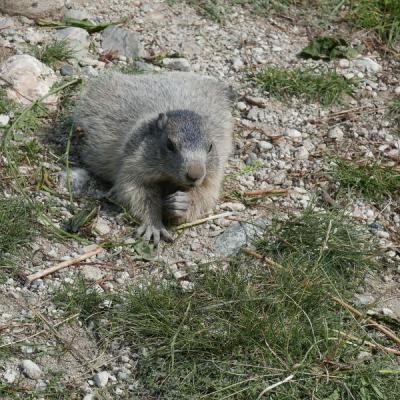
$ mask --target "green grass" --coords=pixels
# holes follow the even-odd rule
[[[244,256],[233,259],[227,269],[203,266],[191,277],[195,289],[185,292],[174,279],[154,280],[143,285],[131,287],[128,293],[113,294],[99,294],[82,282],[66,286],[57,297],[58,305],[70,313],[81,312],[81,318],[87,323],[94,323],[96,333],[102,342],[118,340],[128,344],[139,357],[136,374],[139,384],[136,394],[139,398],[186,399],[312,399],[396,399],[400,389],[398,378],[395,374],[383,375],[381,369],[395,369],[395,359],[382,353],[376,354],[370,364],[357,361],[357,355],[365,347],[349,344],[336,331],[346,332],[363,339],[382,340],[381,344],[392,345],[380,337],[367,331],[344,310],[331,299],[331,295],[346,295],[370,265],[374,248],[368,232],[352,222],[345,213],[337,211],[325,212],[309,209],[302,214],[283,221],[275,221],[263,237],[257,241],[257,252],[276,261],[272,266]],[[292,379],[259,398],[265,388],[292,375]]]
[[[385,166],[378,163],[360,163],[338,159],[334,161],[333,174],[334,178],[339,182],[341,187],[353,191],[362,195],[366,198],[375,201],[379,201],[386,198],[393,197],[398,197],[400,194],[400,172],[399,168],[389,166]]]
[[[34,56],[44,63],[51,67],[55,67],[59,62],[74,58],[75,52],[69,45],[68,41],[64,40],[60,40],[43,46],[44,47],[32,47],[32,52]]]
[[[15,110],[16,108],[16,104],[12,101],[7,98],[7,95],[6,90],[1,88],[0,91],[0,114],[3,114],[8,113]]]
[[[389,46],[393,46],[399,42],[400,38],[400,2],[397,0],[354,0],[349,2],[352,8],[350,20],[354,25],[360,28],[364,28],[373,30],[383,42],[388,44]]]
[[[294,96],[301,98],[309,102],[319,102],[326,107],[336,103],[340,103],[345,95],[352,96],[355,85],[355,81],[347,79],[333,71],[328,72],[318,73],[308,69],[304,70],[299,68],[291,69],[286,69],[275,67],[268,67],[256,77],[256,81],[260,87],[269,92],[271,96],[275,97],[281,100],[290,98]]]
[[[389,116],[399,122],[400,122],[400,97],[395,99],[389,104],[389,113],[388,111]]]
[[[34,231],[33,222],[34,224],[34,210],[32,206],[21,198],[0,198],[0,260],[4,253],[15,253],[24,244],[29,240]]]

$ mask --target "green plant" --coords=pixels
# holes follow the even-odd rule
[[[73,58],[75,54],[75,52],[70,46],[69,42],[66,40],[61,40],[42,46],[44,47],[32,47],[32,51],[34,56],[44,63],[52,67],[56,66],[57,63]]]
[[[342,101],[344,95],[352,95],[355,84],[355,81],[347,79],[333,71],[318,73],[309,69],[304,70],[299,68],[289,70],[276,67],[268,67],[256,77],[256,81],[260,87],[269,92],[273,96],[279,99],[286,99],[295,96],[303,98],[308,101],[313,102],[317,101],[326,106]]]
[[[386,43],[390,46],[393,46],[400,41],[400,2],[397,0],[350,0],[351,11],[350,20],[355,26],[362,28],[370,29],[374,31],[382,41]]]
[[[340,159],[336,159],[333,164],[333,176],[340,184],[344,188],[353,190],[371,200],[378,201],[391,196],[399,195],[400,191],[400,171],[397,167],[389,166],[385,166],[379,163],[359,163]]]

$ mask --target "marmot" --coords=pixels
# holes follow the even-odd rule
[[[112,72],[90,80],[76,107],[75,124],[83,130],[83,144],[80,157],[91,172],[113,185],[110,193],[136,217],[142,222],[137,234],[158,244],[160,238],[172,242],[172,237],[165,227],[166,222],[178,223],[195,219],[213,207],[218,197],[225,163],[231,151],[232,139],[231,93],[229,87],[212,78],[184,72],[172,72],[156,74],[128,75]]]

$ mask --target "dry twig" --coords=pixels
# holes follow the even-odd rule
[[[61,262],[54,266],[38,272],[27,276],[26,279],[28,283],[34,282],[33,281],[51,274],[59,270],[72,265],[79,263],[79,262],[101,253],[104,249],[98,246],[96,249],[83,254],[77,257]]]
[[[180,230],[188,228],[194,226],[202,224],[209,221],[230,216],[234,213],[231,212],[227,212],[215,215],[214,215],[201,219],[191,222],[182,224],[178,226],[174,229],[179,230]]]

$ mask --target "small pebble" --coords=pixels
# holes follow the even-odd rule
[[[102,371],[94,375],[93,379],[94,383],[97,387],[102,388],[106,386],[110,377],[109,373],[106,371]]]

